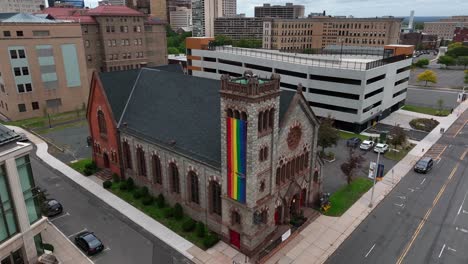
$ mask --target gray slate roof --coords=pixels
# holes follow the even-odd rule
[[[144,68],[139,70],[132,71],[103,73],[100,76],[106,93],[114,93],[119,90],[118,95],[106,94],[114,112],[119,111],[122,115],[122,119],[119,125],[120,130],[143,139],[171,149],[196,160],[204,162],[220,169],[221,161],[220,108],[220,95],[219,91],[221,84],[219,80],[208,79],[153,69]],[[281,91],[280,104],[280,122],[291,102],[295,92],[291,91]],[[124,108],[122,101],[124,94],[128,95],[133,87],[133,91]]]
[[[0,23],[63,23],[66,21],[48,19],[44,17],[41,15],[37,16],[32,14],[24,13],[0,13]]]

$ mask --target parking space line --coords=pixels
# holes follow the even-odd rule
[[[78,234],[82,232],[88,231],[85,227],[83,230],[79,231],[68,236],[68,238],[70,238],[77,235]]]
[[[444,244],[443,247],[442,247],[440,252],[438,258],[440,258],[446,246],[446,244]]]
[[[59,216],[53,218],[49,218],[50,221],[52,222],[66,216],[70,216],[70,215],[67,211],[66,213]]]
[[[370,249],[365,256],[366,259],[368,256],[372,251],[376,245],[375,243]]]

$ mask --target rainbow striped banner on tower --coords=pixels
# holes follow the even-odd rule
[[[227,188],[229,197],[242,203],[245,203],[246,199],[246,154],[247,128],[246,121],[228,117],[226,121],[227,135],[227,175]]]

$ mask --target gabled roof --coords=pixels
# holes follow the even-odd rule
[[[120,130],[135,136],[173,150],[197,160],[208,164],[219,169],[221,163],[220,106],[220,93],[221,81],[181,74],[181,67],[176,64],[136,70],[100,73],[99,77]],[[281,122],[296,93],[292,91],[280,91],[280,105],[279,114]]]

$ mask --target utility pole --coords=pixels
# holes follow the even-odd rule
[[[373,206],[373,200],[374,192],[376,181],[377,174],[379,166],[380,151],[379,150],[377,158],[376,167],[374,170],[373,174],[373,185],[371,193],[371,197],[369,205],[369,208],[372,208]]]

